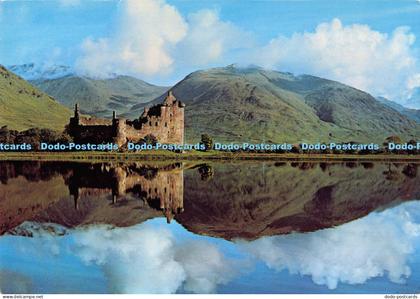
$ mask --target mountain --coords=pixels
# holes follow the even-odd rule
[[[26,80],[49,79],[54,79],[59,78],[73,74],[72,70],[69,66],[59,65],[42,65],[31,63],[19,65],[13,65],[6,67],[11,71]]]
[[[51,97],[38,89],[0,65],[0,126],[7,125],[10,129],[23,130],[33,127],[48,128],[59,130],[63,130],[71,114],[71,111],[57,102]]]
[[[241,68],[232,65],[227,67],[198,71],[190,74],[171,89],[176,97],[186,103],[185,120],[187,141],[197,141],[203,133],[211,134],[216,141],[279,142],[312,142],[337,141],[381,142],[390,135],[398,135],[405,139],[417,138],[420,134],[419,125],[397,111],[381,103],[369,94],[341,83],[309,75],[295,76],[289,73],[266,70],[257,67]],[[137,116],[145,104],[138,104],[133,107],[131,113]],[[148,106],[163,101],[163,95],[148,104]]]
[[[167,91],[168,87],[156,86],[135,78],[127,76],[118,76],[108,79],[95,79],[73,75],[63,77],[54,79],[37,79],[30,82],[48,94],[56,98],[59,102],[68,107],[73,107],[75,103],[79,103],[82,112],[100,117],[111,117],[113,109],[119,114],[125,114],[135,104],[148,102]]]
[[[156,86],[130,76],[121,76],[115,75],[111,78],[107,79],[101,79],[79,76],[71,67],[62,65],[46,65],[30,63],[26,64],[9,66],[10,70],[39,88],[46,93],[54,97],[60,103],[72,109],[75,103],[79,103],[82,112],[99,117],[111,117],[113,109],[120,115],[128,112],[133,105],[148,102],[159,96],[170,88],[167,87]]]
[[[386,105],[394,109],[411,119],[417,121],[415,122],[420,122],[420,110],[416,109],[407,108],[397,103],[387,99],[383,97],[377,97],[377,100]]]

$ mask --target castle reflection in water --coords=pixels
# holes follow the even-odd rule
[[[99,164],[93,164],[86,167],[76,168],[68,179],[69,190],[74,199],[76,209],[78,209],[79,197],[86,197],[97,196],[103,194],[110,194],[112,199],[112,204],[118,205],[120,201],[124,201],[129,197],[134,195],[145,202],[154,209],[162,211],[166,218],[168,223],[172,220],[175,214],[180,214],[183,210],[183,170],[182,163],[177,163],[159,167],[152,167],[135,163],[125,165]]]

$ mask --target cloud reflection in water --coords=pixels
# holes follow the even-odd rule
[[[183,292],[206,293],[216,292],[222,284],[229,288],[230,283],[239,282],[244,275],[259,275],[257,268],[249,265],[262,262],[270,269],[262,270],[272,274],[284,270],[291,274],[306,275],[311,277],[314,283],[336,289],[340,283],[349,284],[362,284],[375,277],[384,277],[392,282],[403,283],[412,273],[413,267],[409,265],[418,255],[420,231],[420,202],[410,202],[379,212],[374,212],[365,217],[337,227],[310,233],[300,233],[261,238],[254,241],[235,240],[234,243],[220,239],[195,235],[182,228],[179,224],[163,225],[163,219],[157,219],[126,228],[113,228],[103,225],[93,225],[67,231],[67,236],[55,237],[49,233],[38,230],[34,238],[4,236],[0,238],[0,248],[11,253],[13,259],[0,257],[0,270],[3,274],[0,289],[4,290],[4,284],[8,284],[7,271],[13,271],[14,276],[20,273],[32,279],[25,284],[34,286],[45,270],[54,272],[62,266],[69,264],[69,256],[78,261],[79,265],[72,265],[71,271],[85,272],[94,267],[102,273],[101,282],[110,293],[166,293]],[[79,277],[73,285],[87,285],[86,274],[78,276],[62,270],[65,276]],[[25,258],[39,265],[33,273],[26,273],[27,262]],[[62,290],[53,288],[59,284],[51,283],[44,292],[59,292]],[[19,269],[12,266],[16,261],[25,266]],[[296,281],[295,286],[299,286],[299,276],[292,276]],[[272,286],[267,285],[267,291]]]
[[[339,282],[350,284],[361,284],[372,278],[386,275],[391,282],[402,283],[410,276],[411,272],[409,265],[410,255],[414,253],[419,240],[420,232],[419,218],[420,206],[419,202],[411,202],[380,212],[374,212],[365,217],[340,226],[309,233],[294,234],[270,237],[264,237],[252,242],[238,242],[239,246],[251,253],[254,257],[262,261],[270,268],[279,271],[286,269],[293,274],[310,275],[315,284],[325,285],[330,289],[335,289]]]

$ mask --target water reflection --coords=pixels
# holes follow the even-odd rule
[[[194,235],[175,222],[170,225],[165,224],[158,218],[126,228],[114,228],[103,225],[92,225],[82,228],[70,229],[63,237],[53,237],[49,229],[39,228],[35,238],[4,236],[0,239],[0,289],[5,292],[76,293],[80,292],[95,293],[207,293],[211,292],[228,293],[306,293],[330,292],[417,293],[420,280],[419,254],[420,228],[420,202],[410,202],[379,212],[375,212],[365,217],[337,227],[309,233],[299,233],[261,238],[253,241],[237,240],[233,242],[221,239]],[[37,224],[25,223],[29,227]]]
[[[286,162],[266,163],[170,163],[95,163],[17,162],[1,162],[0,167],[0,225],[1,233],[28,234],[18,226],[25,221],[44,223],[56,223],[68,228],[100,223],[120,227],[131,226],[153,218],[165,216],[168,224],[173,218],[190,231],[198,234],[219,237],[229,240],[239,238],[252,240],[264,236],[314,231],[339,225],[364,216],[375,210],[382,209],[407,201],[420,198],[420,179],[417,175],[417,164],[361,163],[348,162],[339,164]]]
[[[265,263],[268,267],[279,271],[286,270],[290,273],[309,275],[316,284],[324,285],[331,289],[336,289],[339,283],[356,284],[361,284],[374,277],[386,277],[393,283],[405,284],[412,273],[411,263],[414,253],[419,249],[420,233],[420,206],[418,202],[413,202],[377,213],[373,213],[368,216],[332,229],[331,228],[314,232],[309,234],[294,234],[261,238],[252,242],[240,242],[244,247],[254,256]],[[420,277],[416,276],[417,283]]]
[[[420,201],[420,185],[416,164],[364,163],[301,163],[295,162],[187,163],[94,163],[18,162],[0,162],[0,290],[4,292],[67,293],[278,293],[368,292],[379,293],[416,293],[420,284]]]
[[[89,197],[93,195],[111,194],[112,198],[112,203],[117,206],[126,205],[129,198],[137,198],[142,200],[151,207],[157,210],[162,210],[169,224],[174,215],[183,211],[183,170],[181,162],[162,166],[155,166],[143,165],[136,163],[123,165],[112,165],[102,164],[84,165],[74,168],[66,183],[68,184],[70,193],[73,197],[75,202],[75,207],[78,211],[78,203],[80,197]]]

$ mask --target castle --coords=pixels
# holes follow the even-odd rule
[[[147,136],[153,135],[159,143],[166,144],[184,144],[184,110],[185,104],[176,99],[170,90],[163,103],[144,109],[143,113],[138,119],[132,120],[121,118],[117,118],[114,110],[112,119],[105,119],[90,117],[84,117],[80,116],[78,104],[75,105],[74,116],[70,118],[68,126],[68,132],[73,138],[75,142],[80,143],[88,142],[101,144],[111,142],[122,146],[127,144],[128,142],[139,143]]]

